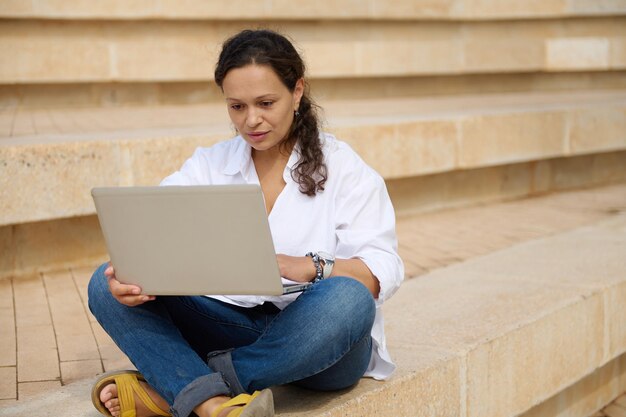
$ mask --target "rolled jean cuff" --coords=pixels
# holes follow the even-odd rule
[[[242,386],[237,376],[233,365],[231,353],[232,349],[215,351],[208,354],[207,363],[211,369],[222,374],[223,378],[230,388],[233,395],[234,396],[247,392]]]
[[[205,401],[216,396],[221,395],[232,396],[231,391],[221,374],[216,372],[211,374],[202,376],[197,378],[185,387],[175,398],[170,411],[174,417],[187,417],[191,415],[194,408]]]

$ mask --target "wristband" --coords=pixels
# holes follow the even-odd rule
[[[316,253],[320,262],[323,266],[323,279],[328,278],[331,276],[335,261],[335,257],[327,252],[320,251]]]
[[[313,262],[316,269],[316,275],[312,282],[316,282],[322,279],[324,279],[324,276],[322,267],[320,263],[320,259],[317,253],[309,252],[304,256],[311,257]]]

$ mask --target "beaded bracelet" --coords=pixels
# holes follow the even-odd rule
[[[316,276],[312,282],[316,282],[323,279],[323,271],[322,267],[320,263],[320,259],[317,253],[309,252],[304,256],[311,257],[313,262],[316,269]]]

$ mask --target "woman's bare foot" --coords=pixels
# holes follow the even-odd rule
[[[118,392],[116,384],[112,383],[103,388],[100,394],[100,400],[110,412],[113,417],[119,417],[121,412],[120,404],[118,396]],[[140,380],[139,383],[149,396],[159,408],[165,411],[169,410],[169,405],[159,394],[146,383]],[[136,394],[134,395],[135,401],[136,413],[137,417],[150,417],[155,416],[146,406]]]

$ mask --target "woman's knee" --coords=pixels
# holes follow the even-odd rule
[[[103,301],[107,300],[112,297],[108,286],[108,282],[104,272],[109,264],[107,263],[101,265],[96,269],[91,278],[88,285],[88,304],[92,313],[96,314],[99,306],[103,304]]]
[[[324,309],[330,307],[330,311],[337,315],[337,320],[348,320],[355,325],[360,325],[367,334],[370,331],[373,324],[376,312],[376,308],[374,299],[371,293],[365,285],[355,279],[348,277],[335,277],[319,282],[320,287],[325,287],[327,301],[325,303]]]

